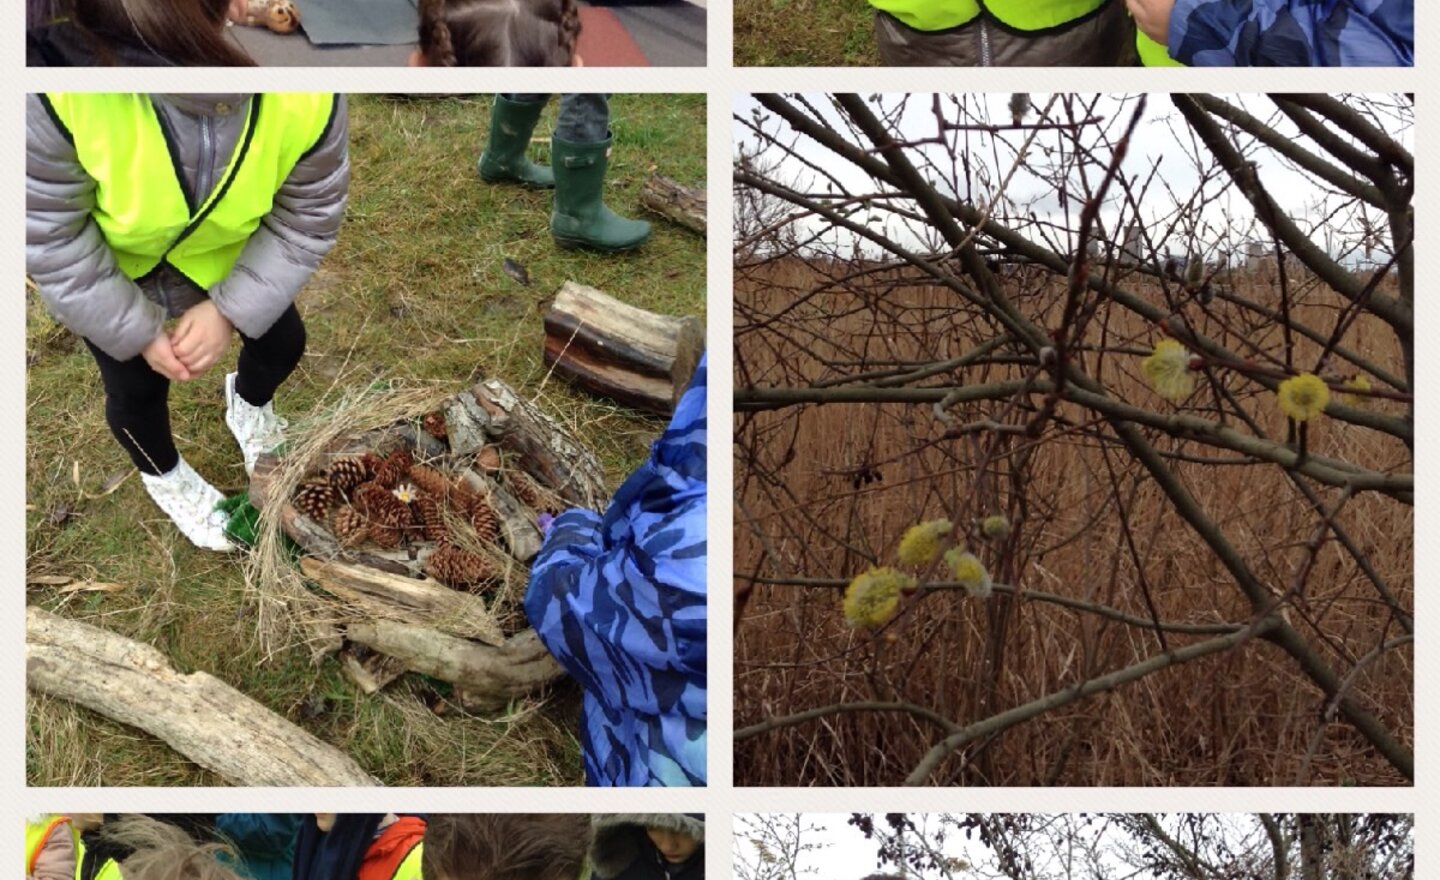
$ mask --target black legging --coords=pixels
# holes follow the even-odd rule
[[[142,355],[122,362],[107,355],[87,339],[86,343],[98,364],[106,395],[106,418],[111,431],[142,473],[156,475],[167,473],[179,463],[179,456],[171,431],[168,403],[169,380],[151,368]],[[262,406],[272,399],[276,390],[295,369],[304,351],[306,338],[304,325],[295,306],[291,305],[264,335],[253,339],[240,333],[242,348],[238,361],[237,394],[254,406]]]

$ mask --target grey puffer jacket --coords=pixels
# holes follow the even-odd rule
[[[591,820],[594,833],[590,858],[594,880],[704,880],[704,838],[705,826],[703,814],[662,813],[658,814],[595,814]],[[701,844],[694,855],[681,865],[665,864],[646,832],[646,828],[659,828],[682,832],[697,840]]]
[[[27,95],[27,272],[38,286],[49,309],[59,321],[119,361],[134,358],[161,333],[164,322],[202,301],[207,294],[177,271],[164,265],[137,284],[122,272],[92,215],[97,182],[86,173],[65,133],[37,94]],[[343,216],[349,180],[348,119],[343,95],[337,98],[334,117],[320,142],[296,165],[276,195],[271,210],[250,238],[231,272],[207,292],[218,309],[243,335],[253,338],[264,334],[285,311],[333,245]],[[243,132],[247,94],[209,95],[152,95],[152,100],[173,133],[179,162],[189,189],[203,202],[220,178]]]
[[[1112,0],[1094,12],[1066,25],[1033,35],[1009,29],[984,13],[975,20],[954,28],[931,32],[914,30],[884,11],[877,11],[874,29],[881,66],[1129,66],[1138,63],[1134,25],[1122,0]]]

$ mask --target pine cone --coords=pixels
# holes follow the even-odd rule
[[[404,544],[404,530],[393,528],[375,523],[371,523],[367,529],[367,535],[374,543],[385,549],[398,549]]]
[[[421,527],[425,539],[439,544],[447,542],[449,536],[449,529],[445,522],[443,511],[439,503],[434,496],[427,493],[421,493],[415,500],[412,505],[417,523]]]
[[[419,464],[413,464],[409,470],[409,478],[422,492],[428,494],[443,503],[452,492],[452,480],[435,468]]]
[[[493,474],[502,467],[502,458],[498,447],[492,444],[483,447],[475,456],[475,464],[487,473]]]
[[[339,495],[326,479],[320,478],[312,478],[299,486],[294,499],[295,507],[306,516],[320,523],[325,522],[329,509],[339,501]]]
[[[557,512],[532,477],[523,472],[513,470],[506,473],[507,481],[514,495],[525,505],[538,512],[542,511],[553,513]]]
[[[365,467],[366,480],[373,480],[376,473],[383,463],[384,459],[372,451],[366,451],[360,457],[360,462]]]
[[[359,457],[345,457],[333,462],[328,472],[329,482],[337,491],[347,494],[356,487],[371,477],[363,458]]]
[[[423,567],[426,574],[456,589],[472,589],[497,577],[496,571],[487,560],[480,556],[452,545],[447,544],[440,547],[428,557]]]
[[[407,449],[402,448],[394,451],[387,456],[376,470],[374,481],[387,489],[394,489],[405,476],[411,467],[412,461],[411,455]]]
[[[490,543],[495,541],[499,533],[499,521],[496,514],[489,504],[477,495],[469,507],[468,516],[470,523],[480,540]]]
[[[343,547],[354,547],[364,542],[368,537],[369,527],[363,514],[353,507],[345,506],[335,510],[332,516],[331,523],[332,534]]]
[[[518,471],[511,471],[506,474],[506,480],[513,494],[528,507],[535,508],[539,506],[539,497],[535,487],[526,474]]]
[[[353,499],[355,506],[371,526],[391,529],[403,534],[411,525],[411,515],[408,505],[376,481],[360,484],[353,493]]]
[[[422,420],[422,427],[424,431],[434,438],[441,440],[447,440],[447,425],[443,412],[437,411],[425,415]]]

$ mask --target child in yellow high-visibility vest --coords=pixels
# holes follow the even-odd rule
[[[138,468],[148,494],[192,543],[205,549],[229,550],[224,517],[214,509],[223,496],[181,457],[170,429],[169,385],[201,378],[221,360],[237,332],[243,342],[237,370],[224,378],[225,421],[236,439],[247,474],[261,453],[279,444],[285,425],[270,405],[274,394],[298,364],[305,347],[305,328],[293,301],[336,239],[348,191],[347,122],[343,97],[326,94],[146,94],[30,94],[27,109],[27,269],[52,315],[84,340],[96,361],[105,392],[105,416],[111,431]]]

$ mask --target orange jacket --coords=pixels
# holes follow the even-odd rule
[[[414,867],[414,877],[400,876],[402,866],[422,841],[426,825],[423,819],[403,815],[383,830],[367,850],[360,867],[357,880],[419,880],[418,861],[409,863]],[[406,874],[410,873],[408,864]]]

